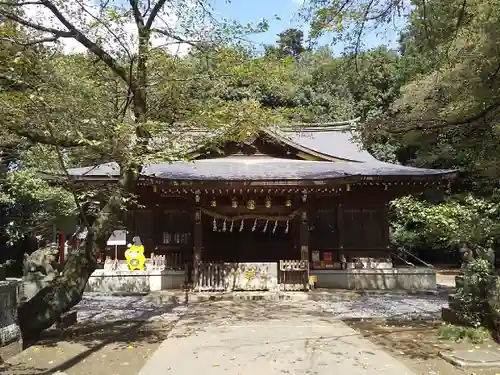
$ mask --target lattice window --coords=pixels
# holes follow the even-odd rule
[[[382,207],[378,208],[349,208],[347,207],[343,209],[343,225],[344,229],[343,238],[343,242],[344,248],[363,249],[373,249],[384,248],[386,245],[386,237],[384,231],[386,227],[384,220],[384,212]]]
[[[163,218],[162,235],[162,244],[167,245],[191,245],[193,225],[192,216],[191,212],[183,211],[165,210]]]

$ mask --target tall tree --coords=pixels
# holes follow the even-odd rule
[[[307,50],[304,46],[304,35],[303,31],[294,28],[290,28],[278,34],[278,38],[276,46],[269,45],[265,47],[267,56],[274,55],[280,58],[288,57],[297,57]]]
[[[52,45],[51,52],[56,54],[43,59],[42,72],[31,77],[36,82],[19,94],[6,93],[1,97],[0,116],[2,123],[10,133],[28,140],[39,146],[47,145],[58,164],[52,168],[62,174],[73,161],[90,161],[113,159],[120,167],[120,178],[116,185],[103,189],[94,187],[91,191],[79,192],[71,180],[65,179],[64,183],[74,195],[80,218],[88,231],[85,248],[71,255],[60,275],[33,298],[19,307],[20,326],[25,339],[36,337],[40,331],[51,326],[59,316],[80,301],[88,278],[94,270],[96,252],[106,241],[113,229],[125,222],[125,212],[130,206],[141,167],[147,161],[159,158],[179,157],[180,131],[170,123],[155,121],[152,112],[159,101],[153,89],[156,84],[174,85],[178,80],[175,51],[203,46],[227,45],[235,34],[255,31],[217,21],[208,2],[199,0],[196,4],[184,0],[124,1],[41,0],[37,1],[0,1],[0,17],[26,33],[21,37],[12,36],[11,43],[32,49],[41,45]],[[241,102],[228,106],[222,101],[215,103],[206,101],[207,106],[199,106],[197,113],[189,113],[191,122],[206,123],[213,126],[231,121],[244,113],[259,113],[260,107],[253,102]],[[164,51],[168,56],[172,70],[164,70],[161,81],[155,83],[151,65],[158,51]],[[163,136],[162,151],[158,152],[151,140],[157,133]],[[84,51],[86,56],[60,56],[59,51],[76,50]],[[8,70],[19,71],[18,61],[13,61]],[[185,103],[180,103],[175,109],[186,111]]]

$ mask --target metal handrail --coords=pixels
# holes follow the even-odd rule
[[[409,255],[427,267],[432,268],[434,268],[434,266],[430,264],[427,263],[410,252],[403,248],[398,248],[398,250],[403,252],[408,255]]]
[[[391,252],[391,254],[392,254],[396,257],[402,261],[407,265],[414,267],[417,267],[414,264],[408,261],[402,257],[397,254],[398,253]]]

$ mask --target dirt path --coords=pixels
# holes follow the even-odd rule
[[[167,336],[175,322],[152,321],[154,322],[111,322],[99,324],[95,323],[79,324],[69,328],[65,332],[57,331],[49,331],[38,344],[26,350],[6,364],[0,366],[0,375],[48,375],[60,370],[68,375],[136,375],[149,357]]]
[[[417,374],[450,375],[500,375],[500,368],[480,369],[466,369],[455,367],[439,357],[439,351],[462,349],[473,351],[485,347],[489,350],[500,350],[500,346],[491,340],[478,345],[465,342],[457,343],[450,341],[442,341],[438,339],[438,329],[442,322],[420,322],[390,323],[361,322],[347,322],[350,326],[358,331],[366,338],[388,353],[402,361]]]

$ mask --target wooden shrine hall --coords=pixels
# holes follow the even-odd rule
[[[144,166],[137,191],[142,209],[135,211],[128,229],[131,236],[140,236],[147,254],[164,255],[166,271],[183,272],[183,284],[197,290],[275,290],[308,288],[310,281],[322,287],[375,289],[382,288],[425,289],[433,286],[432,271],[428,268],[395,267],[391,261],[389,237],[389,201],[401,196],[418,193],[447,184],[455,175],[455,171],[413,168],[378,161],[354,140],[351,123],[332,126],[314,126],[306,128],[268,128],[242,142],[230,142],[208,149],[194,148],[190,160]],[[69,169],[70,176],[78,180],[115,181],[120,173],[115,162],[97,166]]]

